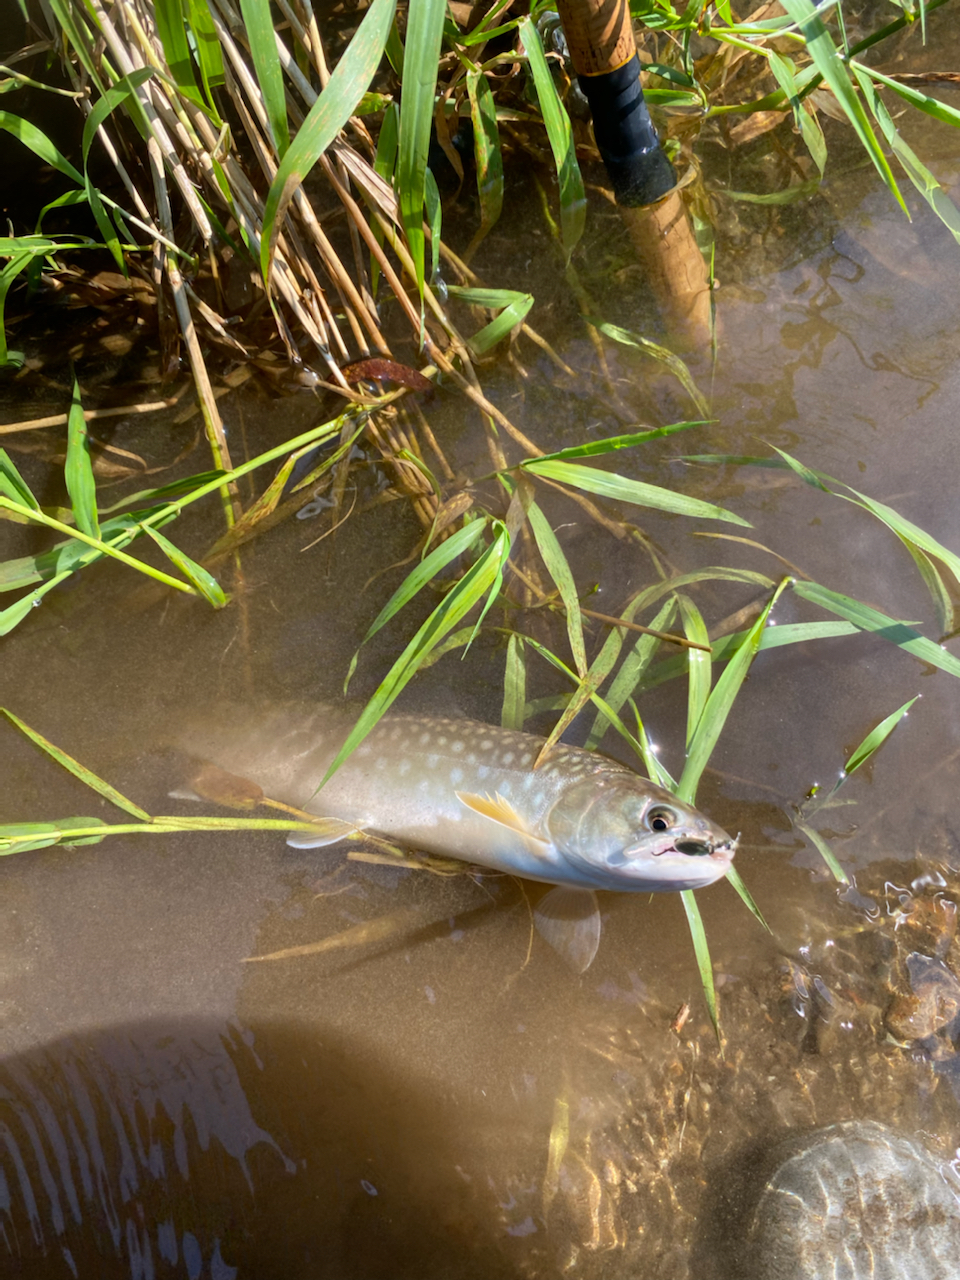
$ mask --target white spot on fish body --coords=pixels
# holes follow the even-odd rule
[[[432,1004],[436,1003],[436,995],[434,991],[429,985],[424,988],[428,1002]]]
[[[389,763],[386,757],[381,756],[376,760],[375,764],[376,770],[382,771],[386,769]]]
[[[446,736],[440,736],[437,740],[437,745],[442,748],[447,747],[448,740]]]
[[[480,748],[483,750],[488,750],[492,749],[493,745],[492,740],[488,739],[484,739],[480,744]]]
[[[464,749],[464,742],[458,738],[451,745],[451,750],[457,754],[462,753]]]
[[[477,770],[477,777],[482,780],[488,777],[491,771],[488,766],[479,766]]]
[[[523,766],[529,766],[533,759],[532,753],[526,752],[521,756],[520,763]]]
[[[426,732],[420,735],[419,742],[421,746],[425,746],[429,744],[430,740],[430,734]]]
[[[469,752],[466,757],[466,762],[471,765],[477,765],[478,761],[478,756],[473,752]]]
[[[460,767],[455,767],[450,770],[449,777],[450,784],[457,785],[463,781],[464,776],[464,772]]]
[[[439,755],[435,753],[430,753],[426,759],[426,764],[428,768],[432,770],[436,769],[439,763]]]
[[[504,766],[508,766],[513,763],[515,756],[514,752],[508,751],[501,757],[501,762]]]
[[[398,770],[400,776],[405,776],[410,772],[411,764],[409,760],[405,759],[399,763]]]

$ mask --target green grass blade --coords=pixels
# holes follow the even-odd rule
[[[741,898],[744,903],[761,925],[768,933],[772,932],[750,892],[747,888],[735,867],[731,865],[726,874],[726,878]]]
[[[504,187],[502,155],[494,101],[488,78],[478,68],[467,72],[466,80],[474,133],[474,148],[478,197],[480,206],[481,224],[470,245],[469,256],[498,220],[502,210]]]
[[[223,608],[228,602],[228,598],[218,581],[204,568],[188,556],[154,528],[148,525],[141,525],[142,530],[157,544],[167,557],[184,575],[197,591],[201,595],[215,608]]]
[[[193,35],[202,79],[208,102],[212,105],[215,101],[212,90],[224,84],[225,80],[222,52],[216,28],[208,5],[207,0],[183,0],[190,29]]]
[[[626,656],[606,695],[606,702],[618,714],[625,703],[634,692],[661,642],[655,636],[641,635]],[[589,750],[598,746],[609,727],[608,717],[600,710],[596,716],[585,744]],[[676,609],[675,599],[671,598],[665,603],[649,625],[654,630],[664,630],[669,626]]]
[[[653,782],[670,791],[675,792],[677,783],[659,757],[655,744],[650,742],[645,726],[633,697],[628,700],[634,713],[637,730],[637,735],[640,745],[642,758],[648,775]]]
[[[447,293],[468,304],[500,310],[500,314],[471,338],[468,344],[475,355],[482,355],[510,334],[524,319],[533,305],[534,299],[532,295],[509,290],[500,290],[461,286],[449,286]]]
[[[698,412],[706,419],[710,418],[709,407],[705,398],[699,390],[685,362],[668,349],[632,331],[613,324],[590,318],[589,323],[605,336],[618,343],[638,349],[666,367],[678,380],[692,400]]]
[[[522,730],[524,725],[524,713],[526,702],[526,669],[523,636],[513,632],[508,639],[504,680],[504,688],[501,715],[501,726],[506,729]]]
[[[823,858],[830,872],[839,883],[848,884],[849,879],[825,838],[812,827],[801,821],[795,821],[795,827],[811,841]]]
[[[930,116],[954,127],[960,127],[960,110],[949,105],[912,87],[891,78],[874,69],[859,62],[850,62],[850,67],[858,76],[858,81],[862,75],[882,84],[892,90],[904,101]]]
[[[363,638],[362,644],[367,643],[387,622],[445,568],[472,548],[487,527],[486,520],[473,520],[443,542],[411,571],[381,610]]]
[[[844,766],[844,773],[847,777],[869,760],[890,735],[921,695],[917,695],[884,718],[864,739],[849,757]]]
[[[30,727],[12,712],[5,708],[0,708],[0,714],[4,715],[13,725],[51,758],[88,787],[119,808],[146,822],[151,822],[150,815],[123,795],[113,787]]]
[[[771,50],[768,54],[768,62],[770,69],[781,88],[784,92],[793,112],[795,123],[822,178],[826,162],[827,154],[826,143],[819,121],[805,109],[800,100],[793,63],[785,57]]]
[[[783,0],[783,7],[798,25],[814,64],[826,83],[833,92],[888,189],[895,198],[909,219],[909,214],[892,171],[866,114],[843,60],[828,31],[810,0]]]
[[[486,597],[480,620],[500,589],[504,565],[509,557],[510,541],[505,526],[494,521],[495,536],[493,541],[432,612],[406,647],[365,707],[360,717],[326,773],[320,787],[325,783],[373,728],[409,681],[424,664],[432,652],[454,629],[465,615]]]
[[[70,576],[68,571],[52,578],[51,580],[6,608],[0,611],[0,637],[8,634],[26,618],[41,602],[43,596]]]
[[[401,216],[415,270],[418,293],[422,297],[424,286],[424,247],[423,216],[427,165],[444,19],[447,13],[446,0],[410,0],[404,50],[402,99],[400,109],[399,146],[397,184]]]
[[[577,160],[572,130],[568,114],[560,99],[549,69],[537,29],[529,17],[524,17],[519,24],[521,40],[528,59],[538,100],[554,159],[559,188],[561,239],[568,262],[583,233],[586,217],[586,200],[582,177]]]
[[[919,659],[960,678],[960,661],[937,643],[923,636],[908,624],[894,619],[867,605],[815,583],[795,581],[793,585],[794,592],[803,598],[853,623],[858,629],[871,632],[912,654]]]
[[[154,11],[157,29],[163,49],[165,61],[180,93],[206,111],[206,105],[197,87],[181,0],[154,0]]]
[[[525,472],[547,478],[609,499],[697,518],[722,520],[751,528],[750,522],[718,506],[659,487],[591,467],[560,461],[534,459],[521,464]]]
[[[688,649],[686,655],[688,667],[688,703],[686,744],[689,748],[709,697],[712,678],[711,654],[701,649]],[[707,628],[699,609],[687,595],[678,592],[677,599],[687,639],[701,645],[710,645]]]
[[[10,133],[17,138],[44,162],[82,187],[84,182],[83,177],[67,158],[62,155],[46,134],[31,122],[9,112],[0,111],[0,128]]]
[[[704,996],[710,1018],[719,1042],[720,1036],[720,1028],[712,963],[705,931],[694,891],[685,889],[680,895],[686,915],[694,950]]]
[[[764,609],[726,665],[706,703],[690,744],[678,789],[678,797],[689,803],[694,803],[700,779],[758,649],[767,620],[780,595],[789,583],[789,579],[784,579],[778,586]]]
[[[587,668],[586,650],[578,594],[570,566],[548,521],[536,503],[531,502],[527,509],[527,516],[542,559],[559,592],[566,614],[568,635],[575,668],[582,678],[586,676]]]
[[[426,218],[430,231],[431,259],[431,284],[435,281],[439,270],[442,227],[442,203],[440,193],[434,176],[428,165],[425,174],[424,196],[426,209]]]
[[[393,17],[395,0],[373,0],[350,44],[286,152],[270,187],[264,207],[260,254],[260,265],[265,280],[269,279],[270,264],[287,207],[296,190],[347,121],[368,88],[379,64]]]
[[[710,425],[710,420],[702,420],[678,422],[662,427],[646,429],[639,432],[607,437],[581,445],[573,446],[540,456],[539,461],[569,460],[602,455],[638,445],[654,439],[668,436],[695,427]]]
[[[0,448],[0,493],[4,494],[13,501],[37,511],[40,511],[40,504],[19,472],[6,450]]]
[[[290,145],[290,140],[282,68],[277,48],[277,38],[269,0],[240,0],[240,6],[254,68],[265,106],[274,148],[281,160]]]
[[[100,529],[97,509],[96,484],[89,452],[89,439],[77,380],[74,378],[71,405],[68,415],[67,452],[65,466],[65,481],[77,527],[95,539],[100,539]]]

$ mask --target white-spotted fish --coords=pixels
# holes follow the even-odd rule
[[[706,887],[727,873],[737,842],[702,814],[628,768],[601,755],[559,743],[535,769],[544,739],[467,720],[399,715],[385,716],[326,784],[317,790],[350,726],[328,709],[305,710],[282,706],[263,713],[232,711],[221,726],[178,735],[189,752],[256,783],[267,796],[316,814],[336,818],[411,847],[559,887],[539,902],[535,916],[540,933],[581,973],[592,961],[599,943],[600,921],[594,890],[669,891]],[[302,849],[333,843],[338,836],[292,834],[287,843]]]

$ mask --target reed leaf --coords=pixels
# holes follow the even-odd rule
[[[833,41],[811,0],[783,0],[783,8],[797,24],[816,68],[839,102],[886,186],[908,217],[908,212],[897,183],[847,70],[843,57]]]
[[[720,1041],[720,1031],[719,1016],[713,974],[713,967],[705,931],[694,891],[690,890],[682,890],[680,895],[686,915],[692,941],[702,988],[709,1015],[717,1037]]]
[[[960,661],[940,645],[922,635],[906,623],[894,619],[867,605],[815,583],[796,581],[793,585],[794,593],[853,623],[859,630],[871,632],[910,653],[919,659],[960,678]]]
[[[886,740],[918,699],[920,695],[916,695],[895,711],[886,716],[862,741],[846,761],[843,772],[847,777],[869,760]]]
[[[504,190],[504,175],[496,108],[488,77],[479,68],[467,71],[466,81],[474,134],[474,150],[477,188],[480,210],[481,224],[471,241],[466,257],[471,257],[477,246],[499,219],[502,210]]]
[[[577,160],[572,130],[568,114],[560,99],[546,60],[539,34],[531,18],[525,16],[519,24],[520,37],[527,57],[556,169],[559,190],[561,239],[568,262],[582,235],[586,218],[586,200],[582,177]]]
[[[260,252],[260,265],[264,280],[269,282],[271,265],[276,243],[290,200],[307,175],[347,122],[368,87],[379,64],[393,17],[395,0],[373,0],[347,49],[334,70],[327,85],[318,97],[283,157],[268,193],[264,206]]]
[[[85,785],[117,807],[146,822],[151,821],[149,814],[124,796],[112,786],[29,726],[12,712],[5,708],[0,708],[0,713],[24,735],[52,759]]]
[[[228,598],[218,581],[203,567],[184,553],[154,528],[148,525],[140,525],[143,530],[160,548],[171,562],[180,570],[195,589],[202,596],[215,608],[223,608],[228,602]]]
[[[707,700],[689,745],[686,760],[677,791],[679,798],[689,803],[694,803],[699,782],[755,655],[759,649],[762,635],[771,611],[790,580],[785,578],[778,586],[760,616],[732,655]]]
[[[403,86],[400,114],[397,184],[401,217],[414,267],[418,292],[422,298],[424,287],[424,247],[423,216],[428,156],[444,18],[447,12],[446,0],[410,0],[403,61]]]
[[[508,639],[505,667],[503,697],[501,715],[501,724],[504,729],[522,730],[524,725],[524,712],[526,704],[526,669],[523,636],[513,632]]]
[[[712,674],[711,654],[701,649],[690,648],[686,655],[688,670],[688,700],[686,744],[689,749],[710,693]],[[686,637],[700,645],[709,645],[709,637],[706,625],[699,610],[691,599],[685,593],[678,593],[677,598]]]
[[[525,472],[614,500],[696,518],[715,519],[751,527],[750,522],[718,506],[660,487],[595,468],[562,461],[544,460],[537,458],[520,464]]]
[[[275,30],[269,0],[240,0],[240,7],[254,68],[266,111],[274,149],[281,160],[290,145],[290,137],[284,88],[283,71],[277,48],[278,35]]]
[[[80,394],[79,383],[74,379],[71,404],[68,417],[67,451],[65,465],[65,481],[77,527],[95,539],[100,539],[100,528],[97,509],[96,484],[89,452],[89,439]]]
[[[578,594],[570,566],[548,521],[536,503],[531,502],[527,508],[527,515],[539,552],[548,571],[559,592],[566,614],[568,635],[575,667],[581,677],[586,677],[587,662],[582,619],[580,611]]]
[[[501,586],[503,570],[510,553],[510,540],[505,526],[500,521],[492,521],[493,541],[432,612],[403,651],[367,704],[317,789],[318,791],[374,727],[409,681],[423,665],[432,652],[454,629],[464,616],[480,602],[484,601],[480,616],[474,627],[474,635]]]
[[[653,635],[640,635],[625,657],[618,672],[606,694],[606,702],[617,714],[634,692],[661,642]],[[609,727],[609,720],[603,711],[598,711],[585,744],[589,750],[598,746]],[[672,598],[665,603],[649,625],[652,630],[664,630],[670,623],[676,610],[676,599]],[[633,610],[628,620],[632,621],[636,610]],[[627,616],[626,609],[623,616]]]

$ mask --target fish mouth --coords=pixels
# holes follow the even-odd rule
[[[689,836],[674,840],[660,849],[652,852],[654,857],[672,854],[688,857],[709,857],[728,862],[732,861],[738,843],[737,839],[728,838],[720,842]]]

